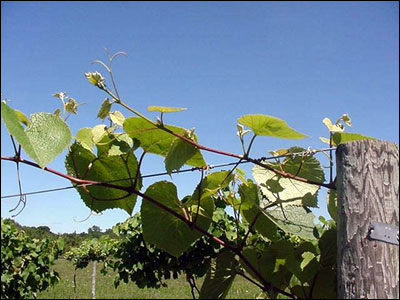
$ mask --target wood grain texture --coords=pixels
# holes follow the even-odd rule
[[[342,299],[399,299],[399,246],[377,241],[371,241],[367,239],[370,222],[377,221],[399,227],[399,154],[398,147],[393,143],[376,140],[363,140],[341,144],[336,151],[337,170],[338,216],[338,297]]]

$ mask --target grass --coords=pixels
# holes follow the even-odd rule
[[[190,288],[183,275],[174,281],[173,279],[166,281],[168,287],[157,289],[140,289],[134,283],[122,284],[115,290],[113,283],[115,274],[111,272],[103,276],[100,272],[102,265],[98,263],[97,267],[96,284],[96,299],[192,299]],[[76,292],[74,292],[73,282],[74,270],[73,264],[65,260],[61,259],[56,262],[55,269],[60,275],[61,281],[53,287],[45,291],[38,294],[38,299],[91,299],[91,279],[92,265],[90,264],[87,268],[77,271],[76,279],[77,283]],[[241,277],[237,276],[227,297],[231,299],[254,299],[261,293],[260,289]],[[202,282],[202,278],[196,281],[200,289]]]

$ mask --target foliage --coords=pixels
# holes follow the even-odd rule
[[[115,254],[118,261],[113,265],[119,276],[116,282],[132,280],[140,286],[161,286],[163,280],[182,271],[194,275],[208,274],[199,295],[203,298],[225,297],[235,276],[239,274],[261,288],[268,297],[312,298],[335,297],[334,222],[324,221],[323,228],[315,224],[310,208],[318,207],[318,191],[322,186],[334,190],[336,186],[332,177],[326,183],[321,164],[313,155],[319,151],[295,147],[272,151],[274,161],[249,156],[256,138],[274,137],[297,140],[307,136],[293,129],[284,121],[275,117],[261,114],[244,115],[238,118],[237,133],[243,150],[242,154],[230,153],[201,145],[193,127],[188,129],[164,123],[164,114],[185,110],[180,108],[150,106],[148,110],[159,112],[160,116],[155,122],[128,105],[119,97],[111,67],[113,59],[124,52],[118,52],[109,58],[109,64],[97,60],[109,73],[114,91],[107,86],[106,78],[97,71],[84,73],[89,82],[108,96],[101,105],[98,116],[102,121],[108,117],[111,126],[100,124],[91,128],[86,127],[79,130],[72,144],[69,128],[59,114],[34,113],[29,119],[3,102],[1,114],[9,133],[15,137],[25,151],[37,164],[29,161],[30,165],[43,168],[55,158],[64,148],[69,147],[65,162],[67,174],[46,170],[70,180],[75,186],[85,204],[93,211],[100,212],[109,209],[122,209],[131,215],[138,196],[142,198],[141,223],[134,217],[115,231],[121,238]],[[201,179],[191,194],[179,200],[177,187],[170,181],[159,181],[142,190],[141,166],[149,152],[163,157],[166,171],[170,175],[188,164],[201,172]],[[344,114],[333,124],[327,117],[323,121],[329,131],[329,138],[320,138],[331,146],[347,141],[369,138],[359,134],[343,132],[345,127],[352,125],[349,116]],[[201,151],[237,159],[236,165],[229,170],[211,172]],[[108,252],[93,241],[80,246],[81,251],[91,259],[100,260],[96,253]],[[242,162],[254,163],[253,171],[254,183],[237,167]],[[328,210],[334,220],[337,206],[335,192],[329,194]],[[76,114],[78,105],[73,100],[68,106],[59,92],[65,111]],[[111,111],[116,104],[134,115],[126,118],[120,111]],[[232,223],[220,211],[226,208],[233,212]],[[26,163],[18,154],[8,159],[19,163]],[[252,132],[251,140],[246,144],[245,135]],[[332,151],[329,156],[332,169]],[[85,259],[76,265],[85,265]]]
[[[76,269],[82,269],[87,267],[89,263],[95,261],[100,262],[104,262],[109,256],[115,242],[116,241],[105,238],[101,240],[97,239],[85,240],[77,247],[72,248],[64,254],[64,258],[72,262]]]
[[[1,292],[2,298],[9,299],[17,299],[36,298],[37,293],[44,290],[58,282],[59,278],[58,273],[52,270],[51,267],[62,251],[63,247],[63,243],[62,239],[52,242],[48,239],[40,240],[28,238],[24,232],[19,230],[10,222],[1,219]]]
[[[117,274],[115,280],[115,286],[119,285],[121,281],[126,283],[131,281],[141,288],[147,287],[152,288],[158,288],[162,286],[166,286],[165,281],[171,278],[177,278],[179,274],[183,273],[188,276],[203,277],[207,271],[210,259],[216,256],[218,249],[218,243],[210,243],[206,238],[201,238],[188,248],[186,252],[179,257],[176,257],[146,242],[143,236],[142,227],[141,214],[137,214],[122,223],[114,226],[113,230],[120,239],[115,245],[114,249],[113,260],[110,265]]]

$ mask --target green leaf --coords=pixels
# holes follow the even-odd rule
[[[322,137],[319,137],[320,140],[324,143],[329,145],[330,143],[330,139]]]
[[[3,102],[1,104],[1,115],[3,120],[10,135],[13,135],[18,142],[29,156],[43,168],[47,165],[68,146],[72,137],[71,131],[62,119],[50,113],[38,113],[32,114],[29,123],[25,130],[20,123],[18,116],[13,109]]]
[[[336,124],[332,124],[331,120],[328,118],[324,118],[322,122],[326,125],[330,132],[341,132],[345,129],[344,128],[341,124],[337,123]]]
[[[67,103],[65,105],[65,110],[70,113],[77,114],[77,112],[78,104],[76,100],[72,98],[69,98]]]
[[[156,111],[164,113],[175,112],[177,112],[187,110],[187,108],[175,108],[171,107],[155,106],[149,106],[148,109],[148,111]]]
[[[337,202],[337,194],[335,190],[330,190],[328,191],[327,200],[327,207],[329,214],[333,220],[337,222],[338,209]]]
[[[271,208],[262,210],[267,217],[280,228],[284,231],[295,235],[307,240],[314,240],[315,238],[313,232],[315,226],[314,222],[315,216],[304,208],[300,206],[292,206],[288,205],[282,209],[279,205]]]
[[[76,139],[84,148],[92,152],[93,152],[93,148],[95,144],[93,140],[93,137],[92,128],[88,127],[84,127],[86,128],[82,128],[77,132]]]
[[[92,140],[94,144],[98,144],[107,134],[108,136],[108,132],[106,126],[107,125],[101,124],[100,125],[96,125],[96,126],[92,128]]]
[[[248,248],[244,248],[242,254],[246,259],[256,270],[265,280],[269,280],[274,272],[276,258],[274,252],[267,248],[260,256],[255,249],[251,247],[246,247]],[[240,260],[240,263],[251,276],[258,281],[261,279],[255,274],[251,268],[249,268],[247,264],[245,264],[243,260]]]
[[[175,139],[172,144],[165,159],[165,166],[166,170],[170,175],[174,170],[178,170],[189,160],[198,152],[198,149],[192,145],[181,139]]]
[[[112,182],[116,185],[127,187],[133,185],[129,178],[135,176],[138,165],[135,155],[131,153],[119,156],[107,156],[105,155],[98,157],[78,143],[74,143],[71,148],[66,158],[66,168],[69,175],[82,179],[104,182]],[[100,212],[110,208],[121,208],[131,215],[136,202],[137,196],[133,194],[131,195],[124,191],[107,187],[92,185],[93,186],[79,187],[77,189],[82,199],[89,208],[96,212]],[[141,177],[138,178],[137,189],[141,188]]]
[[[111,108],[112,103],[109,98],[105,98],[103,101],[99,111],[97,117],[103,120],[107,117]]]
[[[20,111],[16,109],[14,109],[14,111],[17,115],[20,122],[22,123],[26,126],[30,125],[29,124],[29,121],[26,115]]]
[[[335,132],[333,135],[333,144],[337,146],[338,145],[342,143],[344,143],[352,141],[367,139],[370,140],[374,140],[377,138],[370,137],[355,133],[349,133],[339,132]]]
[[[140,145],[146,152],[155,154],[166,157],[172,145],[178,138],[160,129],[140,118],[136,117],[130,117],[125,120],[123,127],[126,133],[132,138],[140,141]],[[186,162],[186,164],[197,167],[205,166],[206,164],[200,151],[198,149],[195,154]],[[184,128],[168,125],[164,125],[164,127],[176,133],[183,135],[187,132]],[[197,138],[194,134],[194,140],[197,141]]]
[[[114,112],[109,113],[109,116],[112,122],[122,127],[125,120],[125,118],[122,113],[118,111],[114,111]]]
[[[257,115],[245,115],[239,118],[238,122],[250,128],[256,135],[292,139],[299,139],[304,138],[307,136],[301,133],[300,133],[289,127],[286,122],[278,118],[266,115]]]
[[[259,186],[264,197],[260,204],[262,208],[266,207],[275,202],[280,202],[283,206],[288,205],[300,205],[312,207],[317,207],[317,193],[319,189],[319,185],[310,184],[290,178],[285,178],[272,171],[255,164],[253,168],[253,176]],[[282,169],[287,173],[313,181],[318,182],[324,182],[324,173],[320,163],[314,156],[298,156],[292,157],[288,156],[283,161],[281,165],[278,163],[269,165],[278,170]],[[306,150],[299,147],[292,147],[288,149],[288,153],[300,153]],[[283,190],[279,192],[280,189],[275,185],[271,186],[272,180],[277,181]]]
[[[249,206],[241,209],[241,214],[244,219],[247,223],[252,224],[254,229],[259,233],[270,240],[276,240],[277,236],[277,227],[275,223],[271,220],[258,205],[254,204],[251,207]]]
[[[333,228],[326,230],[322,235],[318,243],[320,250],[321,255],[320,258],[320,264],[324,267],[335,266],[336,262],[337,250],[337,232],[336,228]]]
[[[225,251],[219,253],[217,258],[212,260],[210,268],[208,272],[201,288],[199,299],[225,299],[231,287],[236,275],[235,268],[235,254],[231,252]]]
[[[170,213],[162,209],[146,199],[142,199],[141,214],[143,225],[143,236],[147,244],[154,244],[161,249],[178,258],[193,242],[202,236],[197,230],[190,228],[187,224]],[[162,181],[153,184],[146,190],[145,194],[151,198],[175,211],[177,213],[184,216],[183,209],[183,204],[178,200],[176,187],[172,182]],[[197,220],[197,225],[207,231],[211,221],[212,215],[214,208],[213,203],[206,198],[201,201],[200,213]],[[195,212],[196,207],[193,207],[192,216]]]
[[[334,269],[330,267],[326,267],[321,269],[315,277],[313,286],[314,286],[313,292],[311,296],[312,299],[337,299],[337,292],[336,279],[337,275]]]

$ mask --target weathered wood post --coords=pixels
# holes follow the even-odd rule
[[[96,262],[95,259],[92,263],[92,299],[96,299]]]
[[[397,146],[393,143],[377,140],[359,140],[340,145],[336,151],[337,169],[338,224],[338,299],[399,299],[399,246],[385,242],[368,239],[371,222],[375,221],[394,226],[399,226],[399,151]]]

